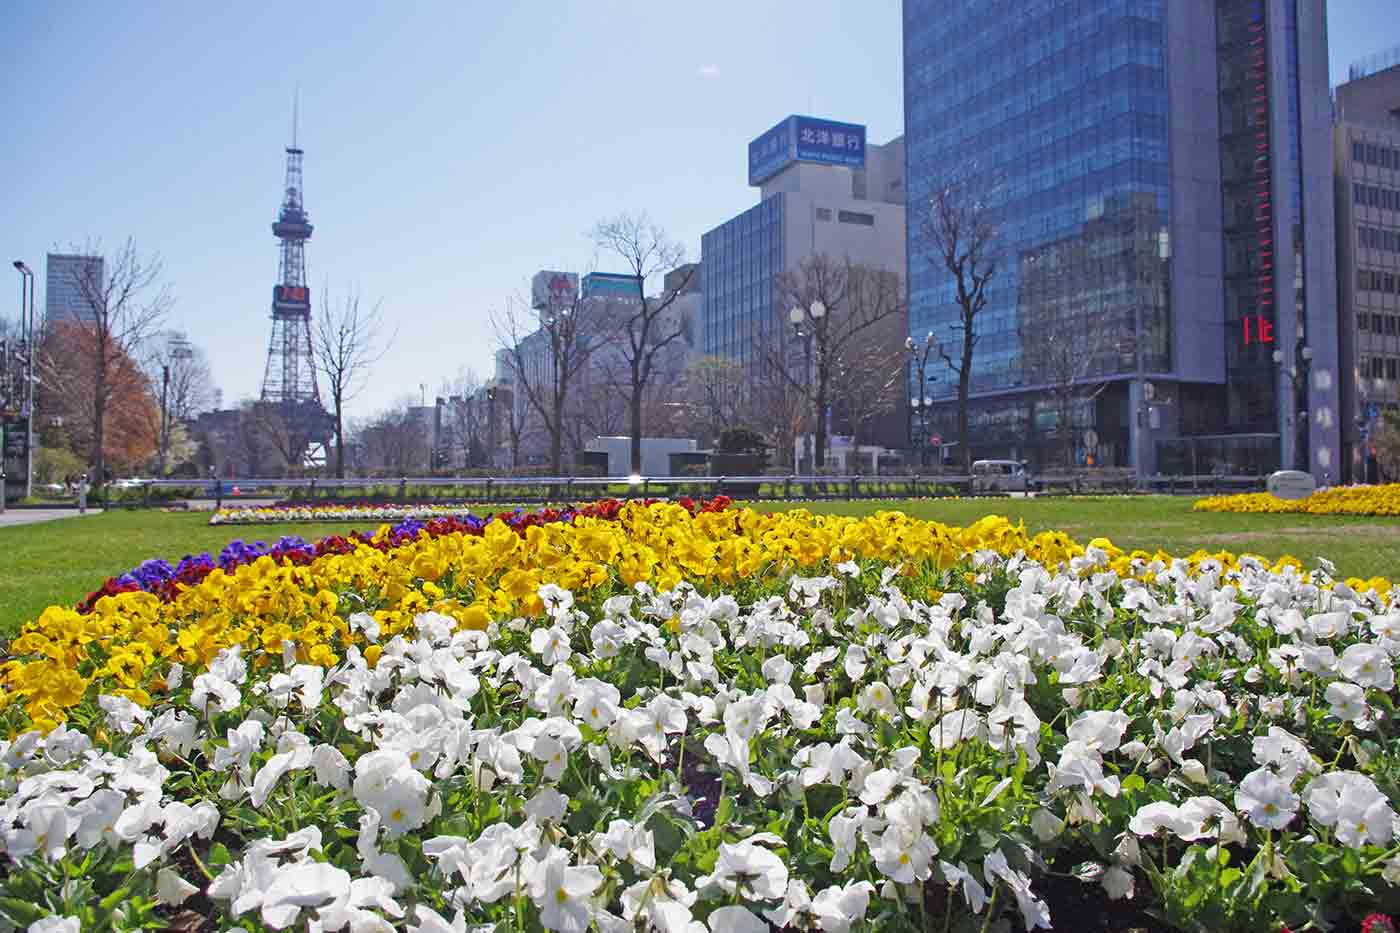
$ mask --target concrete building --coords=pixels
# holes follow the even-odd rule
[[[786,309],[779,308],[777,276],[795,269],[806,258],[821,254],[905,273],[905,239],[904,147],[901,138],[882,145],[867,145],[864,126],[791,115],[749,144],[749,183],[759,189],[759,203],[702,235],[703,353],[754,364],[768,342],[788,340]]]
[[[1383,410],[1400,407],[1400,62],[1375,72],[1353,67],[1350,80],[1335,90],[1334,154],[1336,178],[1336,213],[1342,385],[1341,415],[1345,480],[1375,481],[1377,473],[1369,441]]]
[[[903,10],[911,335],[936,334],[956,361],[960,348],[953,278],[934,257],[922,229],[931,190],[950,182],[982,200],[998,230],[1000,267],[987,293],[973,368],[970,442],[972,457],[1024,457],[1041,466],[1072,437],[1079,462],[1135,467],[1139,474],[1219,470],[1256,473],[1297,465],[1334,482],[1340,474],[1336,282],[1325,0],[1172,0],[1168,3],[1125,4],[1119,0],[905,0]],[[1066,335],[1096,346],[1075,382],[1095,386],[1068,416],[1059,417],[1046,378],[1029,362],[1042,335]],[[938,384],[932,430],[956,435],[955,384]]]
[[[80,285],[83,280],[99,285],[104,282],[105,263],[103,257],[52,253],[46,255],[46,288],[45,292],[46,318],[47,323],[82,321],[91,323],[95,318],[91,304],[84,299]]]

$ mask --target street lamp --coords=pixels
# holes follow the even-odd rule
[[[23,391],[22,411],[25,421],[26,442],[25,497],[32,498],[33,459],[34,437],[33,429],[34,417],[34,358],[35,354],[34,333],[35,318],[34,297],[34,274],[22,260],[14,260],[13,266],[21,275],[21,334],[26,346],[25,381]],[[27,313],[25,309],[25,285],[28,289]]]
[[[1305,472],[1309,471],[1308,440],[1308,376],[1313,356],[1313,349],[1305,343],[1301,333],[1296,341],[1293,365],[1287,367],[1284,350],[1275,349],[1272,355],[1274,363],[1280,367],[1280,372],[1288,377],[1292,390],[1290,417],[1294,447],[1293,454],[1294,468]]]
[[[796,336],[804,340],[805,356],[805,378],[810,388],[812,363],[812,344],[815,336],[817,346],[817,391],[814,404],[815,410],[815,470],[821,470],[825,464],[826,425],[825,418],[827,379],[826,355],[827,323],[827,308],[821,300],[814,300],[806,309],[796,305],[790,309],[789,318]]]
[[[496,407],[495,403],[497,391],[494,381],[488,381],[485,386],[485,397],[487,404],[487,429],[488,467],[494,469],[496,456]]]
[[[910,336],[906,338],[905,345],[910,355],[911,363],[918,371],[918,381],[911,391],[910,406],[911,411],[910,426],[911,441],[919,451],[919,462],[921,466],[925,463],[928,434],[927,417],[934,400],[924,394],[926,385],[936,377],[927,375],[927,366],[931,355],[935,352],[942,353],[941,345],[930,330],[921,346]],[[916,442],[914,436],[914,414],[919,416],[920,436]]]

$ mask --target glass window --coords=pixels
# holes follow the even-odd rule
[[[860,212],[846,211],[838,211],[838,220],[842,223],[870,226],[875,226],[875,219],[874,215]]]

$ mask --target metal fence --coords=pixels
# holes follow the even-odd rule
[[[728,477],[667,476],[626,479],[600,477],[420,477],[335,479],[321,478],[243,478],[212,480],[146,480],[125,487],[105,486],[96,496],[104,507],[145,507],[165,505],[174,500],[213,500],[217,506],[237,504],[240,500],[268,498],[301,503],[328,502],[456,502],[518,504],[560,504],[600,498],[660,498],[725,496],[745,500],[897,499],[960,496],[1006,496],[1008,492],[985,488],[986,478],[966,475],[851,475],[732,476]],[[1165,493],[1194,495],[1264,489],[1264,476],[1217,475],[1136,477],[1085,473],[1033,477],[1032,488],[1036,495]]]

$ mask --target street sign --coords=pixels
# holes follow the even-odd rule
[[[1266,489],[1278,499],[1293,500],[1307,498],[1315,491],[1316,483],[1312,475],[1305,472],[1294,470],[1282,470],[1271,474],[1266,481]]]

